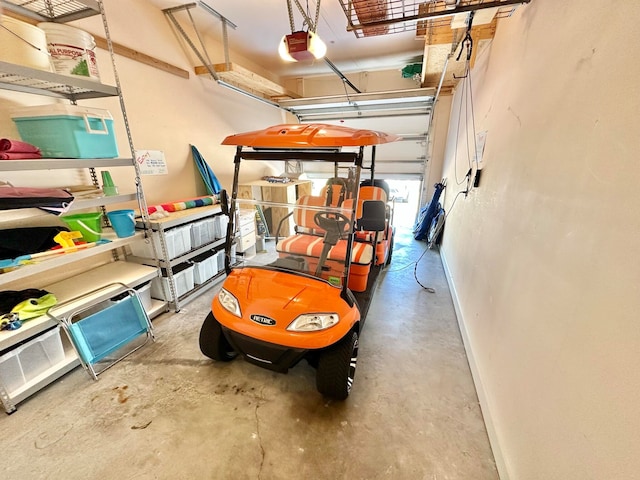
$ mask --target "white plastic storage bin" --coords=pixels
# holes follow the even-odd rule
[[[229,221],[228,216],[224,215],[219,215],[214,217],[215,221],[215,231],[214,236],[218,239],[226,237],[227,228]]]
[[[14,392],[50,368],[64,361],[65,355],[60,334],[60,327],[57,327],[4,354],[0,359],[0,379],[9,393]]]
[[[152,307],[151,290],[151,281],[142,286],[137,287],[135,289],[146,312],[150,311]]]
[[[19,355],[19,350],[17,349],[8,352],[0,357],[0,380],[9,393],[13,392],[26,383],[26,380],[22,371]]]
[[[219,272],[218,257],[212,252],[206,252],[193,258],[192,260],[194,264],[194,283],[199,285],[204,283]]]
[[[220,271],[224,270],[224,259],[225,253],[224,249],[219,251],[214,255],[216,259],[218,270],[219,271]]]
[[[216,239],[216,226],[215,217],[191,223],[191,244],[192,248],[197,248],[212,242]]]
[[[220,271],[224,270],[225,256],[225,252],[224,247],[223,249],[219,251],[216,253],[218,264],[219,271]],[[231,265],[232,265],[237,262],[236,261],[236,244],[234,243],[231,247]]]
[[[183,263],[173,268],[173,275],[177,297],[180,297],[194,288],[194,266],[187,263]],[[176,300],[172,298],[166,298],[164,292],[166,288],[167,296],[171,296],[166,270],[163,268],[162,277],[152,280],[151,285],[151,297],[153,298],[171,301]]]
[[[168,229],[164,232],[167,249],[167,255],[172,259],[184,254],[192,249],[191,242],[191,230],[190,225]],[[159,232],[153,232],[150,237],[151,241],[144,239],[133,242],[130,246],[133,255],[145,258],[154,258],[153,248],[151,242],[155,245],[158,255],[162,256],[162,251],[159,236]]]

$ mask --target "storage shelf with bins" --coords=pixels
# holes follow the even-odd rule
[[[121,260],[126,246],[144,237],[144,232],[138,232],[132,237],[118,238],[110,228],[106,228],[101,235],[110,242],[50,257],[35,264],[28,264],[0,274],[0,290],[15,290],[16,284],[22,288],[33,279],[34,287],[53,293],[60,304],[114,282],[120,282],[132,288],[140,288],[159,276],[158,264],[146,265]],[[119,97],[123,106],[119,86],[106,85],[95,81],[53,73],[0,61],[0,90],[75,101],[107,97]],[[95,15],[102,15],[107,40],[110,36],[100,2],[93,0],[43,1],[29,2],[10,0],[0,0],[0,4],[6,13],[14,13],[40,21],[53,21],[61,23]],[[7,413],[14,411],[16,404],[79,365],[79,359],[68,338],[63,333],[57,340],[63,344],[63,355],[53,364],[9,392],[4,385],[0,363],[0,400]],[[61,159],[5,160],[0,162],[0,172],[15,172],[78,169],[89,169],[97,187],[94,168],[128,167],[134,169],[137,181],[139,174],[134,159],[130,158]],[[45,315],[24,322],[21,328],[11,331],[0,331],[0,362],[11,354],[15,364],[16,352],[45,338],[58,323],[50,317]],[[98,208],[137,200],[141,205],[145,205],[141,187],[136,181],[136,191],[119,195],[77,199],[71,204],[70,211]],[[0,230],[17,226],[23,227],[36,224],[48,215],[35,208],[0,210]],[[107,299],[111,291],[102,289],[101,293],[86,296],[73,307],[90,306]],[[167,302],[153,301],[147,308],[150,318],[167,310]],[[43,278],[54,271],[59,279],[49,284]],[[93,257],[100,260],[97,267],[86,267]],[[67,278],[58,273],[64,271],[72,271]],[[129,135],[129,144],[133,156],[133,146]],[[124,115],[125,126],[129,133],[126,116]]]
[[[191,281],[187,281],[189,288],[178,288],[182,284],[180,275],[182,275],[181,267],[188,263],[193,262],[195,258],[208,252],[218,252],[224,250],[226,231],[227,217],[223,214],[220,205],[214,205],[194,208],[170,213],[169,217],[150,221],[150,227],[152,238],[157,238],[156,245],[159,257],[158,261],[165,274],[166,281],[164,294],[175,311],[179,311],[182,306],[214,286],[224,275],[224,270],[220,270],[212,277],[197,285]],[[215,217],[224,217],[224,228],[220,230],[214,239],[196,247],[186,247],[175,256],[170,253],[176,250],[169,234],[174,229],[185,229],[182,233],[191,229],[200,222]],[[139,247],[133,255],[128,257],[128,261],[135,261],[146,264],[151,264],[157,260],[147,255],[138,255]],[[149,253],[151,241],[147,239],[149,247],[145,248]],[[155,289],[156,293],[162,287],[157,285]],[[162,277],[153,282],[163,282]],[[192,270],[189,275],[193,274]]]

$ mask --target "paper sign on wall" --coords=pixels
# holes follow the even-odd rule
[[[140,169],[140,173],[143,175],[160,175],[167,174],[168,170],[165,159],[164,152],[155,150],[136,150],[136,161]]]

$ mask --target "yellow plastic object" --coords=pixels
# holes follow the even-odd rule
[[[64,231],[59,233],[54,237],[54,241],[59,244],[63,248],[67,248],[75,246],[74,239],[82,239],[82,233],[78,231],[70,231],[68,232]]]

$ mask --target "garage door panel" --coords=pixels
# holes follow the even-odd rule
[[[285,106],[298,114],[303,123],[325,123],[359,129],[375,130],[400,135],[404,139],[393,143],[376,146],[376,177],[395,175],[421,180],[425,175],[427,148],[427,136],[433,99],[425,89],[419,89],[413,92],[381,92],[369,94],[360,94],[344,98],[340,96],[302,99],[280,102]],[[333,176],[334,172],[333,167],[329,165],[313,164],[313,171],[308,173],[315,176]],[[326,118],[306,116],[304,115],[317,110],[331,113]],[[365,166],[370,165],[370,157],[365,157]],[[365,170],[363,177],[368,174]],[[366,106],[367,113],[363,111]]]
[[[426,145],[419,142],[413,142],[400,141],[389,144],[379,145],[376,150],[376,160],[382,160],[424,160],[426,150]]]

